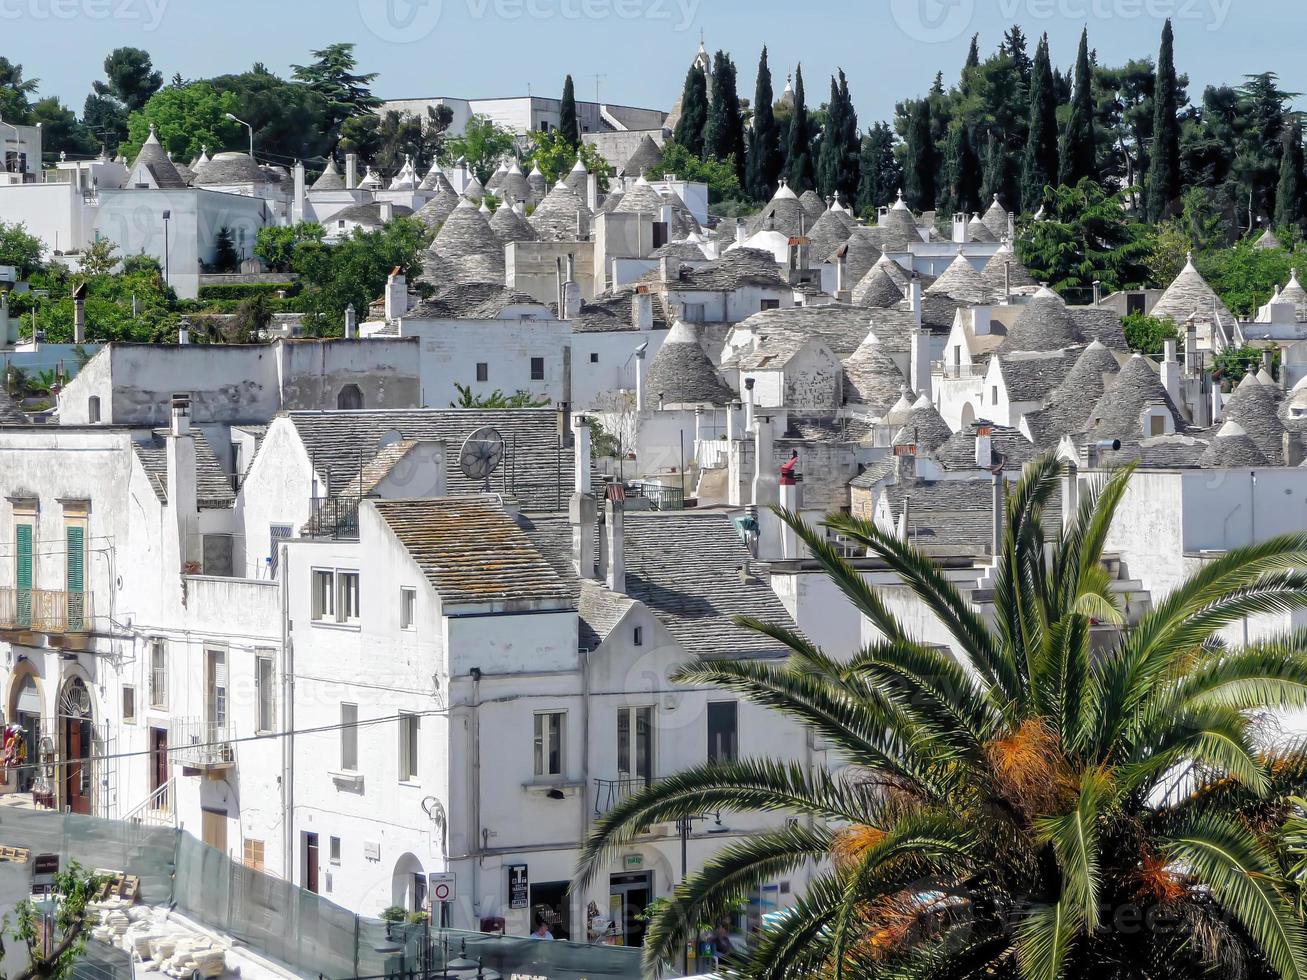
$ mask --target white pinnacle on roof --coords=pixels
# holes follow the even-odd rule
[[[539,167],[538,162],[535,162],[530,172],[529,176],[543,176],[542,172]]]
[[[845,213],[852,213],[841,202],[840,197],[840,193],[837,189],[834,193],[832,201],[829,207],[829,210]]]
[[[1225,324],[1232,324],[1235,318],[1195,267],[1192,253],[1188,253],[1184,267],[1160,298],[1150,315],[1159,318],[1169,317],[1177,323],[1183,323],[1192,318],[1208,318],[1219,317]]]
[[[886,414],[882,422],[891,425],[901,425],[905,423],[912,409],[915,399],[908,386],[904,385],[900,389],[900,397]]]
[[[588,172],[580,155],[578,154],[577,160],[571,169],[571,173],[580,173],[584,174]]]
[[[523,175],[518,160],[514,157],[508,171],[508,175]]]
[[[909,209],[904,198],[902,189],[899,189],[897,193],[897,199],[892,208],[894,210],[908,211]]]
[[[1307,304],[1307,292],[1299,282],[1297,268],[1292,268],[1290,279],[1280,294],[1280,301],[1285,302],[1291,302],[1297,304]]]
[[[792,189],[788,188],[788,183],[785,178],[781,178],[778,188],[771,200],[792,199],[797,200],[797,196]]]
[[[381,185],[380,177],[375,173],[369,165],[363,179],[359,184],[359,188],[380,189]]]
[[[491,213],[485,198],[483,196],[479,209],[479,211],[484,214],[488,214]]]

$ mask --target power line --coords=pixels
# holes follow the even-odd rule
[[[268,741],[293,736],[318,734],[349,729],[355,730],[399,721],[405,718],[448,715],[448,709],[433,709],[426,711],[405,712],[390,716],[347,724],[339,723],[311,728],[277,732],[207,742],[191,743],[181,746],[168,746],[164,753],[169,755],[206,748],[215,748],[250,742]],[[13,770],[36,768],[55,765],[64,766],[146,756],[151,758],[157,754],[154,749],[115,753],[106,755],[54,760],[45,762],[31,762],[7,767]],[[80,720],[57,716],[64,720]]]

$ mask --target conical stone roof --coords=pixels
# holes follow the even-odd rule
[[[1150,435],[1143,430],[1143,417],[1145,409],[1155,407],[1162,408],[1170,414],[1175,432],[1183,431],[1186,425],[1183,417],[1167,393],[1152,363],[1137,352],[1120,370],[1114,383],[1107,387],[1090,415],[1090,438],[1098,440],[1119,439],[1123,444],[1137,443]]]
[[[820,262],[850,239],[852,232],[849,220],[841,211],[825,210],[815,221],[807,233],[809,241],[809,254],[813,262]]]
[[[1267,458],[1278,465],[1283,455],[1283,439],[1285,428],[1278,415],[1279,403],[1274,389],[1262,383],[1252,374],[1247,374],[1223,406],[1222,418],[1237,422]]]
[[[472,175],[467,186],[464,190],[462,196],[471,201],[479,203],[485,193],[485,189],[478,178],[474,175]]]
[[[518,215],[512,206],[505,202],[500,205],[489,221],[490,227],[502,243],[533,241],[538,240],[537,232],[524,217]]]
[[[429,229],[437,231],[440,227],[459,204],[460,199],[446,180],[446,186],[442,188],[416,212],[415,217],[419,220]]]
[[[947,296],[964,303],[979,305],[988,302],[991,294],[991,288],[961,252],[931,286],[924,291],[927,296]]]
[[[1193,316],[1202,319],[1210,319],[1215,311],[1227,328],[1235,322],[1233,316],[1196,268],[1190,254],[1182,271],[1165,291],[1149,315],[1158,318],[1170,318],[1181,328]]]
[[[997,302],[1003,299],[1005,291],[1005,269],[1010,280],[1011,287],[1014,291],[1020,289],[1037,289],[1039,284],[1016,255],[1009,242],[1005,244],[989,259],[980,274],[991,291],[993,301]]]
[[[875,308],[886,309],[897,307],[904,299],[904,294],[883,266],[876,264],[862,281],[854,289],[852,299],[856,305]]]
[[[818,220],[827,209],[821,197],[812,190],[806,190],[799,198],[799,202],[809,220],[810,225]]]
[[[844,360],[844,394],[846,403],[865,406],[875,416],[883,416],[894,406],[906,384],[906,380],[892,357],[883,347],[872,331],[851,355]]]
[[[134,171],[143,166],[147,167],[152,174],[158,187],[162,189],[183,189],[186,185],[165,152],[157,136],[155,128],[151,125],[149,133],[129,170]]]
[[[993,236],[995,241],[1002,241],[1008,235],[1008,211],[1000,204],[999,196],[996,194],[981,221]]]
[[[722,379],[701,345],[694,327],[678,319],[649,365],[644,387],[651,405],[660,403],[667,408],[679,405],[699,405],[726,406],[734,400],[734,393]]]
[[[1046,287],[1042,287],[1021,309],[999,349],[1002,353],[1052,351],[1076,345],[1081,341],[1080,331],[1061,297]]]
[[[622,176],[643,176],[650,173],[657,173],[661,166],[662,160],[662,151],[652,137],[646,134],[623,166],[621,172]]]
[[[920,452],[930,452],[938,448],[951,438],[953,434],[950,428],[928,397],[922,395],[914,402],[905,422],[893,440],[895,445],[915,444]]]
[[[516,201],[527,203],[531,201],[532,192],[526,177],[522,172],[516,160],[514,160],[497,189],[497,196],[503,201],[510,203]]]
[[[430,250],[449,262],[461,281],[474,281],[503,282],[505,271],[502,244],[492,230],[486,218],[470,200],[463,199],[447,218],[432,243]]]
[[[317,191],[336,191],[345,189],[345,181],[336,166],[334,158],[329,158],[323,171],[314,182],[311,189]]]
[[[1238,468],[1269,465],[1269,460],[1244,428],[1233,420],[1228,420],[1219,429],[1207,448],[1199,458],[1199,465],[1204,468]]]
[[[536,231],[541,241],[576,241],[578,236],[578,214],[580,217],[580,233],[587,234],[590,227],[592,215],[584,202],[561,180],[539,204],[528,220]]]

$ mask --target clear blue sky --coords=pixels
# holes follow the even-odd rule
[[[863,124],[890,116],[895,99],[925,90],[937,70],[955,80],[972,33],[981,32],[982,53],[996,46],[1006,25],[1019,21],[1031,36],[1049,32],[1056,64],[1070,66],[1082,25],[1105,64],[1155,54],[1164,16],[1174,16],[1178,68],[1190,74],[1195,99],[1207,83],[1238,80],[1246,73],[1275,70],[1289,91],[1307,91],[1302,41],[1307,35],[1307,5],[1301,0],[819,0],[398,0],[0,0],[0,53],[24,65],[27,75],[41,79],[41,95],[56,94],[78,112],[107,51],[122,44],[146,48],[167,79],[175,72],[194,78],[247,69],[256,60],[283,74],[312,49],[336,41],[355,41],[362,69],[381,72],[374,89],[383,97],[518,95],[527,92],[557,96],[565,73],[575,75],[579,97],[593,99],[598,72],[604,101],[666,108],[675,100],[703,30],[709,50],[727,49],[740,67],[740,94],[751,98],[758,51],[768,43],[778,94],[790,65],[803,60],[810,104],[825,101],[829,76],[838,65],[846,69]]]

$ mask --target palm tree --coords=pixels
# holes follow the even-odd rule
[[[832,747],[832,771],[762,758],[691,768],[623,801],[599,820],[583,852],[576,883],[582,887],[646,826],[703,811],[766,811],[800,818],[726,847],[680,886],[650,924],[644,954],[649,972],[674,958],[685,924],[720,920],[754,888],[805,867],[817,869],[805,893],[733,969],[754,977],[1061,977],[1302,976],[1307,973],[1307,937],[1295,907],[1307,844],[1307,823],[1292,796],[1307,785],[1307,750],[1270,744],[1267,714],[1307,704],[1306,634],[1226,648],[1220,631],[1253,616],[1304,608],[1307,599],[1307,534],[1287,535],[1216,556],[1128,627],[1116,606],[1102,559],[1104,543],[1131,474],[1125,468],[1085,486],[1063,532],[1046,535],[1045,510],[1060,486],[1061,466],[1051,455],[1033,462],[1007,497],[1004,536],[993,579],[992,617],[976,609],[930,558],[864,520],[834,514],[824,523],[886,563],[950,633],[950,650],[916,639],[821,531],[780,510],[825,572],[882,636],[846,663],[833,659],[790,628],[744,621],[787,645],[789,662],[701,661],[679,668],[680,682],[716,685],[805,724]]]

